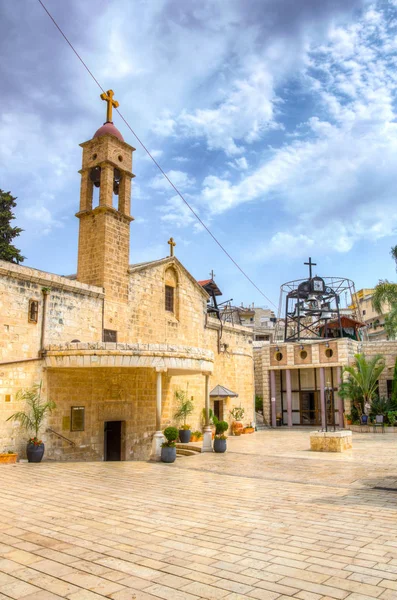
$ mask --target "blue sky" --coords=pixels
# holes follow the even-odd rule
[[[331,0],[217,0],[194,2],[179,0],[69,0],[65,2],[46,0],[46,5],[106,90],[112,87],[123,114],[182,193],[232,255],[276,305],[281,283],[306,275],[303,263],[310,254],[318,265],[315,271],[324,276],[344,276],[355,280],[357,288],[374,286],[380,278],[396,279],[394,266],[388,252],[397,241],[397,127],[396,123],[397,1]],[[105,119],[105,106],[99,98],[99,91],[36,0],[2,3],[0,7],[0,63],[2,98],[0,109],[0,187],[18,196],[17,222],[25,231],[17,241],[30,266],[62,274],[76,272],[78,223],[80,143],[90,138]],[[207,235],[161,176],[117,115],[113,119],[126,141],[135,146],[131,236],[131,263],[167,256],[170,235],[177,241],[176,255],[197,279],[205,279],[213,268],[225,299],[260,305],[267,304]]]

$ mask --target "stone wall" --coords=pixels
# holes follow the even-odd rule
[[[392,380],[393,378],[394,367],[397,356],[397,340],[388,341],[384,340],[380,341],[367,341],[362,343],[362,352],[364,352],[367,357],[371,357],[377,354],[383,355],[385,359],[386,367],[379,380],[379,393],[381,397],[387,395],[387,380]]]
[[[152,434],[155,428],[156,373],[154,368],[118,368],[109,351],[108,367],[86,368],[83,359],[79,370],[77,360],[67,368],[56,368],[54,348],[82,348],[102,342],[102,324],[117,331],[118,343],[155,344],[159,358],[165,345],[192,349],[191,356],[203,355],[213,362],[213,372],[210,378],[210,389],[220,384],[238,393],[238,398],[223,402],[223,417],[230,422],[230,411],[236,404],[245,408],[245,424],[252,422],[254,396],[252,331],[240,326],[222,326],[218,320],[207,316],[206,307],[207,295],[176,259],[164,259],[152,267],[132,269],[129,279],[129,302],[120,304],[111,299],[105,301],[102,289],[66,278],[7,263],[0,274],[1,304],[0,329],[5,332],[1,342],[0,389],[0,449],[11,447],[24,456],[25,443],[28,435],[5,420],[13,413],[24,408],[16,398],[17,391],[43,380],[43,396],[56,402],[57,407],[42,432],[47,458],[64,459],[103,459],[104,422],[111,419],[124,421],[124,459],[148,458]],[[204,404],[205,378],[201,375],[187,372],[179,375],[163,374],[163,427],[175,423],[175,390],[188,388],[188,393],[194,397],[195,411],[189,421],[193,429],[201,429]],[[70,432],[70,411],[72,406],[85,406],[86,423],[84,432]],[[171,267],[175,277],[175,313],[165,311],[165,280],[169,281]],[[39,361],[43,299],[43,288],[48,288],[45,335],[45,358]],[[38,299],[39,309],[37,324],[28,323],[28,299]],[[45,432],[47,425],[77,444],[75,448],[56,436]],[[118,387],[124,395],[123,406],[112,403]],[[36,358],[33,362],[9,362]],[[77,339],[83,344],[69,344]]]
[[[43,313],[44,295],[42,290],[49,290],[47,296],[46,322],[44,338],[44,344],[70,341],[77,339],[84,341],[100,341],[102,337],[102,316],[103,294],[101,289],[86,285],[70,279],[29,268],[0,261],[0,362],[30,358],[39,356]],[[29,321],[29,300],[38,301],[37,323]]]

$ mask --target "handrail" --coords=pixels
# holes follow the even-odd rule
[[[54,434],[58,437],[64,440],[74,447],[76,446],[75,442],[67,438],[61,434],[50,428],[47,428],[46,431]]]

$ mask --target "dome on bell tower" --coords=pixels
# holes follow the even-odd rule
[[[93,139],[101,136],[106,134],[110,134],[122,141],[124,141],[123,137],[119,130],[114,126],[112,122],[106,122],[96,131],[93,137]]]

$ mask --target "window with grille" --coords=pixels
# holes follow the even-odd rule
[[[38,321],[38,301],[30,299],[29,302],[28,317],[28,321],[32,323],[37,323]]]
[[[113,330],[105,329],[103,331],[103,341],[106,342],[117,342],[117,331]]]
[[[165,310],[170,312],[174,312],[174,288],[166,285],[165,288]]]

